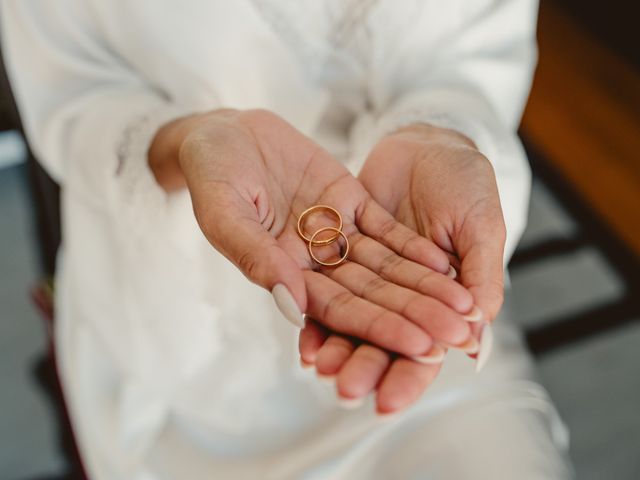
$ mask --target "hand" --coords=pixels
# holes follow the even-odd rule
[[[429,351],[434,340],[456,345],[468,339],[470,331],[460,312],[466,312],[473,302],[469,292],[446,276],[450,260],[436,245],[398,222],[374,201],[362,186],[341,164],[279,117],[268,112],[223,110],[176,120],[159,130],[149,152],[149,163],[159,183],[169,190],[187,186],[191,195],[195,215],[202,230],[212,245],[236,265],[250,280],[270,290],[282,284],[291,297],[287,312],[301,323],[303,311],[330,329],[405,355],[419,355]],[[297,219],[302,211],[316,204],[328,204],[341,212],[344,222],[343,229],[351,245],[348,261],[334,268],[320,268],[310,257],[306,243],[297,233]],[[406,298],[408,303],[398,303],[397,298]],[[337,243],[322,250],[337,248]]]
[[[385,137],[374,149],[365,164],[359,177],[362,183],[377,202],[394,215],[397,220],[435,243],[448,253],[459,270],[459,281],[468,288],[488,323],[495,318],[503,303],[503,256],[506,233],[494,171],[490,163],[475,147],[471,141],[459,133],[426,125],[413,125]],[[390,184],[398,187],[389,189]]]
[[[357,406],[371,392],[376,391],[376,410],[381,415],[392,414],[403,410],[417,400],[439,373],[444,352],[440,347],[434,346],[428,357],[420,360],[394,355],[383,349],[370,344],[355,341],[349,338],[330,331],[311,319],[307,319],[305,326],[300,332],[299,343],[302,367],[309,368],[315,366],[317,373],[326,378],[334,379],[338,396],[346,406]]]
[[[376,200],[402,223],[435,243],[448,252],[452,263],[460,270],[459,280],[472,292],[477,309],[468,313],[475,336],[478,341],[482,324],[476,320],[492,321],[502,304],[503,282],[503,254],[505,231],[495,178],[491,164],[475,148],[472,142],[458,133],[424,125],[416,125],[399,131],[384,138],[370,154],[358,178]],[[377,389],[377,410],[383,414],[403,409],[415,401],[437,376],[439,365],[425,365],[402,358],[396,358],[382,349],[369,345],[358,345],[349,339],[312,324],[301,333],[300,346],[303,360],[314,364],[321,375],[337,375],[338,394],[346,398],[359,398]],[[473,352],[480,343],[467,342],[467,352]],[[437,357],[442,351],[433,353],[432,358]]]

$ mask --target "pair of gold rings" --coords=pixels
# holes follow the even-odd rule
[[[311,257],[319,264],[325,266],[337,266],[344,262],[347,258],[349,251],[349,242],[347,236],[342,232],[343,222],[341,215],[336,209],[326,205],[315,205],[305,210],[298,219],[297,227],[299,236],[308,243],[308,250]],[[306,234],[304,227],[308,216],[318,211],[325,211],[329,212],[336,217],[338,226],[334,227],[330,226],[321,228],[311,235]],[[326,262],[318,259],[314,252],[314,247],[320,247],[332,244],[341,237],[345,240],[345,248],[338,260],[331,262]],[[323,232],[334,232],[329,238],[323,239],[318,238]]]

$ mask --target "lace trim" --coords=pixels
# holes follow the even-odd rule
[[[403,127],[416,123],[423,123],[442,128],[454,130],[461,133],[466,136],[474,142],[479,150],[489,159],[495,159],[499,149],[495,139],[481,122],[474,119],[467,119],[460,115],[453,114],[437,110],[415,108],[395,113],[381,118],[378,124],[378,131],[377,138],[381,138],[386,135]]]
[[[115,173],[118,183],[118,210],[125,218],[127,228],[134,234],[139,235],[143,233],[152,222],[163,214],[166,209],[167,197],[165,192],[157,183],[147,163],[148,150],[155,135],[160,127],[172,120],[186,114],[186,109],[175,106],[164,106],[136,118],[126,126],[123,132],[122,139],[117,149],[117,167]]]

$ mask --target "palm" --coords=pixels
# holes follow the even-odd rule
[[[417,135],[402,133],[386,137],[371,154],[360,178],[372,196],[400,222],[422,235],[432,240],[445,250],[457,255],[457,244],[462,243],[465,223],[484,224],[493,228],[499,221],[501,213],[494,176],[490,165],[482,155],[465,143],[450,147],[426,143]],[[394,175],[394,191],[392,195],[380,179],[380,169],[386,169],[391,153],[408,148],[421,153],[403,158],[394,155],[395,169],[388,174]]]

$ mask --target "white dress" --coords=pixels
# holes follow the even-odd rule
[[[508,230],[507,257],[512,252],[525,223],[530,171],[515,132],[527,94],[535,59],[534,30],[537,4],[532,0],[231,0],[2,0],[3,51],[31,145],[44,166],[62,186],[63,242],[57,281],[56,341],[65,393],[83,459],[91,479],[367,479],[568,478],[572,473],[565,459],[566,433],[545,392],[534,380],[516,328],[502,317],[497,323],[494,356],[479,376],[464,355],[449,354],[441,376],[418,404],[394,420],[382,422],[374,415],[372,403],[351,412],[337,407],[334,391],[298,366],[297,331],[280,317],[269,294],[250,283],[205,241],[196,224],[186,191],[168,196],[156,185],[146,163],[146,151],[157,127],[180,114],[222,107],[270,109],[330,150],[356,173],[375,140],[401,125],[421,121],[459,130],[473,139],[495,166]]]

